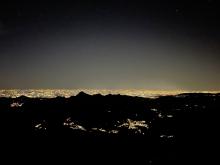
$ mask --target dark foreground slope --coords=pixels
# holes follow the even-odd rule
[[[20,98],[0,98],[0,130],[2,151],[1,158],[6,156],[9,163],[12,160],[24,160],[28,157],[34,162],[44,163],[45,159],[50,163],[59,161],[63,164],[67,162],[73,164],[119,164],[196,164],[203,163],[212,164],[217,160],[218,152],[214,149],[218,149],[219,118],[218,113],[220,106],[220,94],[183,94],[176,96],[166,96],[154,99],[116,95],[95,95],[91,96],[81,92],[76,96],[68,98],[57,97],[52,99],[19,97]]]

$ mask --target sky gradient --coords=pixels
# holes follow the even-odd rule
[[[48,88],[90,88],[125,89],[129,88],[144,89],[156,89],[167,90],[171,89],[192,90],[220,90],[220,13],[217,1],[213,0],[209,0],[196,2],[190,1],[127,1],[123,0],[101,1],[55,1],[51,2],[43,1],[19,1],[1,2],[0,9],[0,89],[19,88],[24,89],[33,88],[37,89]]]

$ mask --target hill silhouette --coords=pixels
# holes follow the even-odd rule
[[[120,95],[109,95],[103,96],[99,94],[93,95],[89,95],[81,91],[78,95],[67,98],[62,97],[50,98],[30,98],[23,96],[16,98],[0,98],[0,123],[1,137],[11,145],[13,149],[20,147],[24,147],[21,142],[26,144],[25,140],[30,141],[28,150],[35,152],[35,149],[40,149],[42,153],[50,152],[58,158],[63,154],[63,161],[67,160],[75,162],[79,161],[79,164],[90,163],[98,163],[103,164],[107,163],[136,164],[192,164],[214,160],[215,155],[212,146],[217,146],[218,138],[217,139],[219,121],[218,112],[220,108],[220,94],[187,93],[174,96],[163,96],[153,99]]]

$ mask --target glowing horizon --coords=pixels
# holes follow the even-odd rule
[[[0,97],[10,97],[14,98],[22,96],[33,97],[38,97],[53,98],[59,96],[65,97],[69,97],[74,96],[81,92],[84,92],[90,95],[99,94],[103,95],[114,94],[143,97],[148,98],[154,98],[160,96],[172,95],[176,95],[186,93],[210,93],[215,94],[220,93],[220,91],[193,91],[173,90],[165,90],[161,91],[155,90],[139,90],[131,89],[133,90],[127,89],[117,89],[113,90],[105,89],[13,89],[7,90],[4,89],[0,90]]]

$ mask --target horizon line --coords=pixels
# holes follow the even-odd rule
[[[99,91],[97,90],[104,91],[148,91],[155,92],[153,91],[158,92],[170,92],[168,91],[173,92],[220,92],[220,90],[214,90],[216,89],[210,90],[192,90],[176,89],[152,89],[136,88],[4,88],[6,89],[0,88],[1,92],[3,90],[76,90],[80,91],[87,90],[95,90]]]

